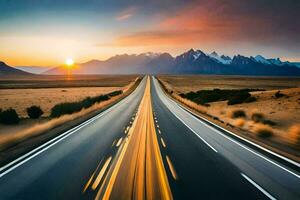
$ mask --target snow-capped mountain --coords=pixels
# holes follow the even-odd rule
[[[143,74],[156,74],[160,73],[175,74],[224,74],[247,75],[260,75],[291,76],[300,76],[300,69],[292,63],[287,62],[283,62],[279,59],[268,59],[260,55],[253,57],[249,57],[241,55],[237,55],[232,58],[225,55],[220,56],[217,52],[208,53],[198,50],[191,49],[173,58],[169,53],[153,53],[149,52],[145,53],[128,55],[128,54],[117,55],[103,61],[95,60],[80,64],[78,70],[73,70],[73,74],[130,74],[134,73]],[[46,74],[60,74],[65,73],[65,69],[58,67],[47,71]]]
[[[265,64],[272,64],[269,60],[260,55],[258,55],[253,58],[258,62]]]
[[[230,64],[232,60],[231,59],[229,56],[224,56],[226,55],[219,56],[215,51],[210,54],[207,54],[208,56],[214,59],[220,63],[225,64],[225,65]]]

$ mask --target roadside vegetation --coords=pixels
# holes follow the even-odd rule
[[[222,89],[204,89],[216,84],[214,81],[209,86],[207,80],[198,79],[202,85],[196,85],[196,79],[192,77],[186,76],[175,77],[170,76],[166,76],[158,79],[164,90],[177,101],[196,111],[202,116],[212,120],[217,124],[223,126],[236,133],[273,147],[288,152],[293,152],[292,155],[300,155],[293,153],[300,149],[300,115],[299,111],[300,99],[300,88],[290,85],[294,88],[283,89],[286,83],[275,79],[278,89],[274,88],[261,87],[260,89],[249,89],[252,84],[246,83],[239,80],[237,84],[248,86],[247,89],[226,89],[231,87],[233,83],[229,80],[223,81]]]
[[[55,118],[59,117],[66,114],[72,114],[76,112],[78,112],[83,109],[89,108],[90,107],[96,103],[98,103],[109,100],[112,97],[122,94],[122,91],[120,90],[103,95],[101,95],[93,97],[87,97],[84,99],[80,101],[74,102],[66,102],[55,105],[51,110],[51,112],[50,117]]]
[[[13,145],[28,139],[34,136],[40,135],[46,132],[62,125],[65,127],[74,123],[79,122],[89,116],[93,116],[94,114],[111,105],[117,101],[127,96],[137,87],[141,80],[141,78],[137,78],[133,81],[122,90],[118,90],[110,92],[106,94],[101,95],[92,97],[87,97],[80,101],[70,102],[66,102],[58,104],[53,107],[53,115],[51,111],[50,115],[43,117],[43,120],[39,121],[28,127],[14,132],[9,134],[0,134],[0,151],[8,148]],[[0,108],[0,123],[7,124],[9,125],[18,123],[20,119],[17,113],[14,109],[2,110]],[[40,106],[34,105],[36,106],[31,106],[26,109],[29,118],[35,120],[39,118],[43,115],[43,111]],[[9,123],[6,122],[10,119]],[[6,116],[10,116],[9,118]]]
[[[33,119],[37,119],[41,117],[42,116],[44,112],[42,110],[40,106],[30,106],[32,107],[28,107],[26,110],[29,118]]]
[[[0,123],[9,125],[18,124],[20,120],[20,119],[17,113],[14,109],[10,108],[6,110],[4,110],[0,109]]]
[[[250,92],[257,91],[263,91],[260,89],[244,89],[230,90],[222,89],[224,90],[218,89],[214,89],[212,90],[200,90],[196,92],[181,93],[180,96],[184,98],[186,98],[198,104],[204,105],[208,103],[220,101],[227,101],[228,106],[229,105],[233,105],[243,103],[248,103],[256,101],[255,97],[251,96]]]

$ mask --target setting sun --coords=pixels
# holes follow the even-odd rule
[[[74,63],[74,62],[72,58],[68,58],[65,60],[65,64],[68,66],[72,66]]]

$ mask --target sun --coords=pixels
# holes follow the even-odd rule
[[[69,67],[73,65],[74,63],[73,59],[72,58],[68,58],[65,60],[65,64]]]

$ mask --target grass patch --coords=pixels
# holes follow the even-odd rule
[[[253,96],[251,96],[247,98],[244,100],[244,103],[249,103],[257,101],[257,98]]]
[[[20,119],[16,111],[15,110],[15,109],[10,108],[6,110],[3,110],[5,111],[0,110],[0,123],[9,125],[18,124],[20,120]]]
[[[288,134],[290,138],[294,144],[300,146],[300,124],[296,124],[298,125],[294,125],[289,128]]]
[[[208,103],[228,100],[228,105],[232,105],[247,102],[247,103],[252,102],[256,100],[255,96],[251,98],[251,96],[250,92],[255,91],[262,91],[258,89],[247,89],[229,90],[223,89],[225,90],[218,89],[214,89],[212,90],[200,90],[196,92],[189,92],[184,94],[184,93],[180,94],[181,97],[188,99],[198,104],[204,105]]]
[[[231,116],[231,118],[235,119],[240,118],[245,118],[246,116],[246,114],[244,110],[239,109],[237,110],[232,111]]]
[[[256,123],[261,123],[272,126],[275,126],[277,123],[271,120],[265,119],[265,118],[263,113],[255,112],[253,114],[252,112],[251,119]]]
[[[122,94],[122,92],[123,91],[119,90],[107,94],[94,97],[87,97],[84,99],[80,101],[74,102],[70,102],[60,103],[54,106],[51,110],[51,112],[50,117],[55,118],[59,117],[66,114],[72,114],[80,111],[85,108],[89,108],[90,107],[96,103],[100,103],[100,102],[109,100],[112,97]]]
[[[274,96],[276,97],[274,98],[279,98],[287,96],[286,95],[281,93],[280,91],[277,91]]]
[[[234,121],[234,125],[241,128],[244,127],[245,123],[246,123],[245,119],[241,118],[239,118]]]
[[[262,113],[254,112],[253,114],[252,112],[251,118],[254,122],[259,123],[259,122],[263,122],[265,119],[264,115]]]
[[[269,138],[273,136],[274,134],[272,128],[266,125],[262,124],[257,124],[254,129],[254,131],[258,137],[263,138]]]
[[[41,106],[30,106],[32,107],[28,107],[26,110],[29,117],[29,118],[33,119],[37,119],[41,117],[43,114],[44,113],[40,107]]]

